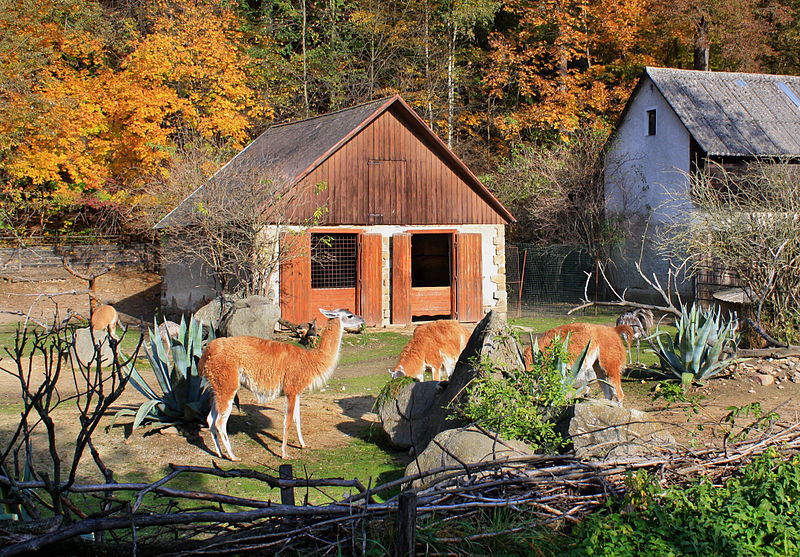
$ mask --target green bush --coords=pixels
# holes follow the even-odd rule
[[[561,435],[554,430],[551,418],[558,414],[559,409],[569,404],[575,393],[572,380],[585,355],[586,349],[573,367],[566,364],[568,357],[566,350],[567,343],[558,339],[542,351],[534,344],[533,355],[533,365],[531,370],[496,370],[490,361],[482,360],[478,365],[484,368],[484,373],[467,387],[467,402],[462,410],[467,418],[497,432],[506,439],[518,439],[547,450],[557,450],[563,447],[565,442]]]
[[[783,460],[772,452],[757,458],[742,470],[741,476],[730,479],[720,487],[704,479],[689,487],[678,486],[662,491],[653,478],[642,472],[629,477],[629,491],[621,507],[624,511],[611,509],[591,515],[569,535],[570,549],[559,548],[554,554],[577,556],[587,555],[616,557],[631,556],[787,556],[800,554],[800,457]]]

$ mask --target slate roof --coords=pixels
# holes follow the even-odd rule
[[[248,167],[269,168],[274,179],[284,181],[286,188],[296,184],[323,162],[347,141],[391,106],[397,104],[420,128],[424,129],[433,141],[462,171],[467,181],[489,205],[510,222],[514,221],[513,217],[494,196],[424,123],[399,95],[389,97],[299,121],[274,125],[269,128],[213,175],[210,180],[224,182],[229,176],[244,176]],[[206,186],[202,185],[153,227],[162,228],[172,225],[178,225],[193,205],[192,200]]]
[[[800,156],[800,77],[796,76],[687,70],[647,67],[644,74],[652,80],[690,133],[707,154],[724,156]]]

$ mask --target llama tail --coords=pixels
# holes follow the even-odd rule
[[[620,336],[625,335],[629,339],[634,339],[634,332],[632,328],[628,325],[623,324],[617,326],[613,328]]]

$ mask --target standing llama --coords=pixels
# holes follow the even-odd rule
[[[111,337],[118,340],[116,332],[118,326],[122,326],[117,312],[113,306],[106,304],[101,304],[95,308],[92,312],[90,320],[90,326],[93,331],[100,331],[109,333]]]
[[[600,383],[606,398],[612,401],[615,394],[618,401],[621,406],[624,396],[621,383],[622,372],[626,361],[626,350],[620,335],[625,334],[634,335],[631,327],[627,325],[622,325],[615,327],[585,323],[573,323],[548,330],[538,339],[541,347],[549,346],[555,338],[559,337],[564,341],[569,334],[569,341],[567,349],[572,364],[587,345],[590,345],[580,372],[584,374],[593,368],[599,379],[607,380],[613,385],[613,389],[605,382]],[[526,369],[531,370],[533,359],[531,346],[527,346],[523,354]]]
[[[469,337],[469,332],[462,324],[454,320],[439,320],[418,326],[415,330],[411,340],[402,350],[398,363],[393,370],[388,370],[393,379],[406,375],[422,381],[427,368],[431,370],[434,381],[440,381],[440,372],[444,379],[450,376]]]
[[[291,421],[295,423],[301,449],[306,447],[301,431],[299,394],[307,388],[321,388],[337,367],[344,327],[358,327],[365,322],[362,318],[346,310],[330,311],[319,309],[329,320],[316,348],[306,349],[293,344],[246,336],[224,337],[210,341],[199,362],[199,372],[208,382],[213,394],[212,404],[207,420],[213,439],[217,456],[221,457],[220,441],[231,461],[239,460],[232,452],[226,428],[236,393],[240,385],[252,391],[259,402],[264,403],[282,394],[286,395],[281,453],[282,458],[286,459],[287,431]]]

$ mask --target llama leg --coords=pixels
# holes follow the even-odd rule
[[[217,421],[218,413],[216,405],[216,399],[212,400],[211,408],[207,416],[207,422],[212,438],[215,447],[216,455],[221,458],[220,445],[218,441],[218,432],[216,423]]]
[[[297,395],[287,395],[284,411],[284,422],[281,452],[282,459],[287,459],[287,454],[286,450],[287,444],[287,433],[290,422],[294,419],[295,410],[295,406],[297,402]]]
[[[300,405],[299,395],[297,395],[296,400],[294,411],[294,419],[299,440],[301,448],[306,448],[301,431]]]
[[[233,454],[227,432],[227,422],[232,411],[233,404],[233,400],[230,400],[218,419],[219,434],[223,445],[231,461],[238,461],[241,460]]]
[[[614,374],[609,374],[598,362],[595,366],[595,370],[598,375],[598,378],[604,379],[601,384],[605,397],[612,402],[616,398],[618,406],[622,406],[622,401],[624,397],[621,384],[621,379],[622,365],[621,362],[616,373]]]

